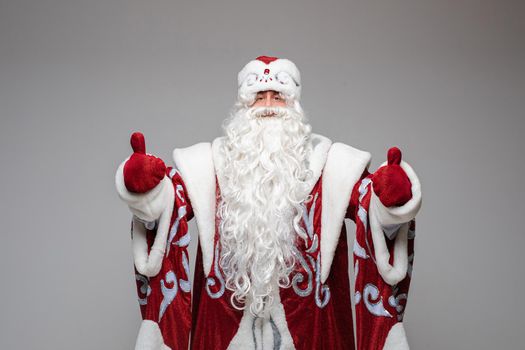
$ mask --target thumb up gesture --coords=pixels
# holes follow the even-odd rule
[[[387,157],[388,161],[386,165],[378,169],[372,176],[373,188],[374,192],[379,198],[382,204],[387,207],[396,206],[400,206],[406,203],[412,198],[411,183],[404,170],[400,167],[401,157],[401,152],[398,147],[393,147],[388,150]]]
[[[152,189],[159,184],[165,175],[166,167],[164,163],[161,159],[151,155],[146,155],[146,151],[144,135],[140,132],[136,132],[131,135],[130,143],[134,152],[125,164],[123,171],[125,185],[128,191],[136,193],[144,193]]]

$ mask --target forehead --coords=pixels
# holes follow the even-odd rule
[[[265,91],[261,91],[257,92],[258,95],[263,94],[269,93],[272,94],[278,94],[280,93],[274,90],[263,90]]]

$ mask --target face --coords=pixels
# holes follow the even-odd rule
[[[262,91],[257,93],[255,100],[251,107],[286,107],[287,105],[285,99],[282,98],[279,92],[271,90],[266,91]]]

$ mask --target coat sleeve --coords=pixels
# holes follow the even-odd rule
[[[373,175],[366,172],[354,186],[347,215],[356,222],[356,235],[353,248],[354,256],[356,328],[357,349],[398,350],[405,350],[409,348],[402,321],[406,305],[412,272],[415,232],[415,217],[421,205],[421,188],[419,180],[414,171],[406,162],[402,161],[400,165],[406,172],[412,184],[412,198],[400,207],[385,207],[374,193],[372,180]]]
[[[148,350],[187,349],[191,325],[191,286],[189,280],[189,265],[188,246],[190,242],[190,235],[188,231],[188,221],[194,216],[183,181],[176,169],[168,168],[162,181],[153,189],[143,194],[130,193],[124,186],[122,172],[124,162],[116,172],[116,185],[119,196],[128,206],[133,215],[131,229],[136,285],[142,320],[135,349]]]

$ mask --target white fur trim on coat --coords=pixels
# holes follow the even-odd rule
[[[137,338],[135,348],[135,350],[171,350],[171,348],[164,344],[164,341],[159,327],[157,323],[153,321],[149,320],[144,320],[141,324]]]
[[[143,194],[132,193],[127,190],[124,183],[123,170],[126,160],[119,167],[116,174],[116,185],[117,191],[120,197],[128,206],[130,210],[134,215],[133,222],[133,247],[134,263],[139,273],[149,277],[157,275],[161,268],[163,259],[165,252],[171,217],[173,210],[175,196],[173,186],[170,179],[165,176],[158,185],[151,190]],[[146,236],[146,229],[142,221],[146,221],[150,222],[158,220],[157,231],[154,242],[148,255],[148,246]]]
[[[384,345],[383,350],[409,350],[409,346],[407,340],[406,334],[404,328],[403,323],[399,322],[394,325],[390,330]]]
[[[321,282],[324,283],[329,275],[331,266],[339,239],[339,237],[349,203],[352,189],[355,184],[360,178],[364,170],[369,166],[371,158],[371,154],[341,143],[334,143],[330,149],[323,172],[322,183],[322,203],[321,226]]]
[[[237,332],[226,350],[243,350],[247,349],[268,350],[294,350],[295,348],[292,337],[287,324],[284,308],[282,304],[278,293],[276,293],[273,305],[269,316],[256,318],[249,312],[249,306],[246,307]]]
[[[398,283],[405,278],[408,267],[408,236],[409,222],[415,217],[419,210],[422,202],[421,187],[419,180],[412,168],[406,162],[402,161],[400,165],[406,173],[411,182],[412,198],[402,206],[396,207],[387,207],[382,204],[373,189],[371,195],[369,213],[370,228],[372,235],[376,265],[380,274],[387,284],[394,285]],[[395,237],[393,266],[389,263],[390,255],[386,243],[384,228],[393,226],[394,225],[401,225]]]
[[[173,154],[174,163],[184,182],[192,207],[199,233],[199,240],[202,252],[204,273],[206,277],[209,275],[213,261],[215,226],[216,204],[216,181],[211,149],[210,143],[204,142],[186,148],[174,149]]]

